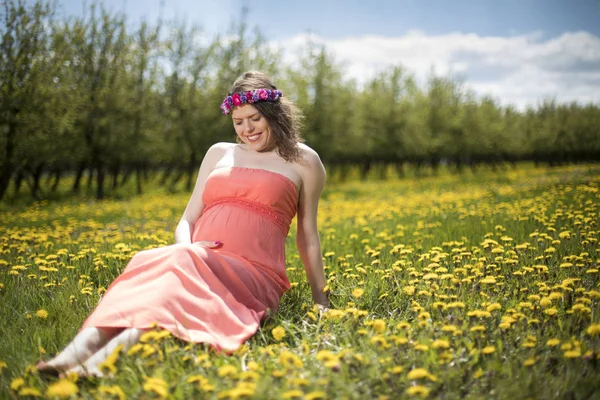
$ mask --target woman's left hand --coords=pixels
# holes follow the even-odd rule
[[[199,241],[192,244],[195,244],[200,245],[205,247],[214,248],[218,247],[222,245],[222,242],[218,241]]]

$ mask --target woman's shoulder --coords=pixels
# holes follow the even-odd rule
[[[297,166],[298,172],[303,178],[303,180],[308,176],[320,175],[325,173],[325,170],[319,155],[316,151],[307,145],[303,143],[297,143],[300,151],[300,156],[299,160],[296,164]]]
[[[237,143],[225,142],[217,142],[212,145],[209,149],[209,151],[226,151],[231,149],[235,147]]]
[[[302,167],[309,168],[321,165],[321,161],[319,156],[317,152],[313,149],[304,143],[298,143],[298,146],[300,154],[300,158],[298,163]]]

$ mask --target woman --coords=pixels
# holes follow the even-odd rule
[[[261,321],[277,309],[281,297],[290,287],[285,270],[285,240],[293,217],[297,214],[297,245],[311,288],[314,301],[322,308],[328,305],[317,225],[318,202],[326,179],[324,168],[317,153],[302,143],[299,133],[299,113],[265,75],[259,72],[247,72],[237,79],[221,106],[223,113],[231,116],[238,143],[217,143],[208,150],[201,164],[194,190],[175,232],[176,244],[139,252],[131,260],[123,272],[111,285],[74,340],[58,355],[50,361],[37,363],[38,370],[53,373],[77,372],[81,375],[101,375],[98,365],[119,346],[126,348],[137,342],[144,331],[156,324],[185,341],[208,343],[218,350],[233,351],[256,332]]]

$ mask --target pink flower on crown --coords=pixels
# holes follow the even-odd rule
[[[259,89],[258,91],[258,95],[261,100],[267,100],[269,96],[268,97],[268,92],[264,89]]]
[[[247,93],[246,91],[246,100],[248,103],[252,103],[254,102],[253,99],[253,95],[252,91],[248,91]]]
[[[232,100],[234,105],[236,106],[240,106],[242,104],[240,96],[238,93],[236,93],[232,95]]]

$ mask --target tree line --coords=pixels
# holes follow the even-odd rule
[[[208,40],[198,25],[182,22],[131,23],[125,15],[108,12],[100,3],[91,4],[83,16],[57,17],[57,3],[49,0],[9,0],[2,2],[0,36],[0,199],[4,198],[12,183],[16,192],[25,183],[35,198],[42,190],[55,191],[63,177],[73,175],[72,191],[80,191],[82,185],[93,186],[98,198],[134,179],[137,192],[141,194],[149,176],[160,175],[159,184],[173,186],[183,180],[191,191],[194,175],[207,148],[216,141],[233,141],[235,135],[229,119],[220,114],[219,106],[233,80],[247,69],[263,70],[272,76],[282,90],[302,109],[306,118],[303,133],[307,143],[318,152],[326,165],[342,180],[352,166],[359,166],[363,176],[378,167],[382,175],[392,166],[402,176],[406,166],[436,168],[444,162],[459,171],[485,164],[499,165],[525,160],[555,164],[578,161],[597,161],[600,156],[600,108],[594,104],[561,104],[549,99],[523,110],[501,104],[492,97],[478,97],[454,77],[431,74],[426,85],[418,85],[412,73],[400,65],[382,70],[362,86],[344,76],[343,69],[325,47],[307,44],[295,65],[284,65],[281,53],[270,48],[259,30],[248,26],[243,16],[228,30]]]

